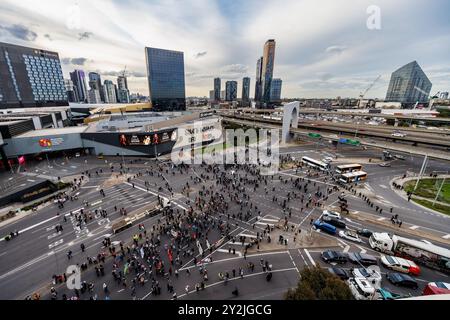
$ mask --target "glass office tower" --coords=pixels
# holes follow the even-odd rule
[[[272,82],[271,86],[270,101],[273,102],[278,102],[281,100],[281,96],[282,80],[280,79],[273,79]]]
[[[214,101],[220,101],[221,99],[220,95],[221,91],[221,79],[219,78],[215,78],[214,81]]]
[[[270,103],[270,96],[271,86],[273,75],[274,66],[275,52],[275,40],[270,39],[265,42],[264,48],[262,66],[262,73],[261,78],[262,82],[261,86],[262,90],[261,101],[265,103]]]
[[[410,104],[418,102],[420,103],[427,102],[431,90],[432,84],[419,65],[415,60],[403,66],[392,73],[386,96],[386,101],[401,102],[401,103]]]
[[[225,100],[231,102],[236,100],[237,98],[237,81],[227,81],[226,84],[226,96]]]
[[[31,107],[54,106],[68,106],[68,99],[58,53],[44,50],[14,45],[0,42],[0,108],[16,108]]]
[[[249,77],[245,77],[243,78],[242,93],[242,102],[248,102],[250,97],[250,79]]]
[[[183,52],[146,47],[146,57],[149,92],[149,96],[152,103],[153,110],[158,111],[180,111],[186,109],[185,94],[184,56]]]

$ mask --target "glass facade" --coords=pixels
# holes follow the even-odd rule
[[[146,54],[147,69],[149,89],[149,94],[153,109],[159,111],[169,110],[177,111],[186,109],[185,96],[185,84],[184,61],[184,56],[183,52],[146,47]]]
[[[275,53],[275,40],[271,39],[267,40],[264,46],[264,51],[262,65],[262,73],[261,77],[262,81],[262,92],[261,101],[266,103],[270,102],[270,96],[271,84],[273,76],[274,65]]]
[[[386,101],[391,101],[405,103],[427,102],[431,90],[432,84],[416,61],[414,61],[398,69],[392,73],[386,97]]]
[[[216,101],[220,101],[221,99],[220,95],[221,91],[221,79],[219,78],[215,78],[214,81],[214,100]]]
[[[250,93],[250,79],[249,77],[245,77],[243,78],[242,93],[242,101],[245,102],[249,101]]]
[[[237,81],[227,81],[226,84],[226,96],[225,100],[228,101],[235,101],[237,98]]]
[[[261,100],[262,90],[262,86],[261,88],[262,82],[262,69],[263,57],[260,57],[260,59],[258,59],[256,66],[256,74],[255,93],[255,101],[259,101]]]
[[[281,100],[281,96],[282,80],[280,79],[273,79],[272,82],[271,86],[270,101],[273,102],[277,102]]]
[[[28,107],[53,106],[64,106],[68,105],[68,98],[66,90],[59,57],[57,53],[44,50],[30,48],[4,43],[0,43],[0,108]]]
[[[70,77],[74,85],[75,90],[78,98],[80,102],[87,102],[87,97],[88,95],[86,83],[85,74],[83,70],[74,70],[74,71],[70,73]]]

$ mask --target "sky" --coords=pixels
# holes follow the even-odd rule
[[[282,98],[316,98],[357,97],[369,87],[377,77],[382,76],[366,94],[366,98],[384,98],[392,71],[416,59],[433,84],[432,93],[450,90],[450,1],[444,0],[207,0],[0,0],[0,41],[59,52],[65,78],[69,78],[68,73],[74,69],[99,72],[104,80],[115,80],[126,66],[130,91],[148,95],[144,50],[145,46],[184,51],[186,87],[186,96],[209,96],[214,77],[222,78],[222,91],[226,80],[238,80],[238,98],[241,92],[242,78],[248,75],[251,79],[251,96],[254,91],[257,58],[261,57],[266,39],[276,39],[274,77],[283,79]]]

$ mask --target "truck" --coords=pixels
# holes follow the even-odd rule
[[[450,274],[450,250],[433,244],[431,242],[424,240],[415,240],[385,233],[373,233],[369,239],[369,243],[372,249],[385,253],[405,258],[439,271]]]

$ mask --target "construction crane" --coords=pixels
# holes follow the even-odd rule
[[[367,93],[375,84],[381,77],[381,75],[379,75],[367,88],[363,93],[360,93],[359,98],[358,108],[359,107],[361,107],[361,103],[364,97]]]

